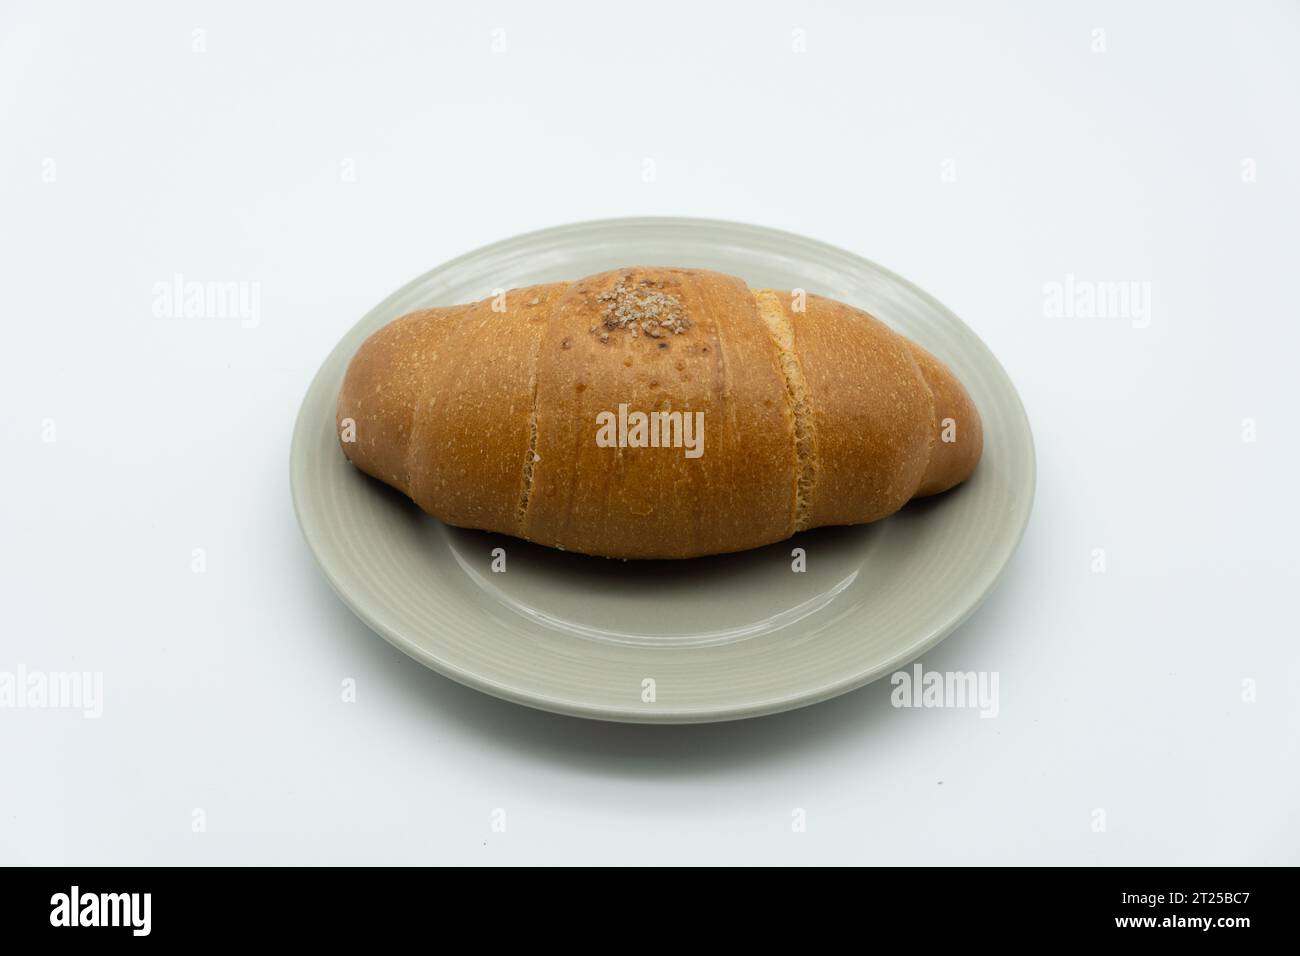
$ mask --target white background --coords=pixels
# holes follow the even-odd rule
[[[1294,4],[714,4],[368,3],[290,7],[262,3],[34,4],[5,2],[0,17],[0,210],[3,624],[0,669],[102,671],[103,718],[61,710],[0,709],[0,863],[437,862],[1300,863],[1296,594],[1296,258],[1300,245],[1300,12]],[[1034,518],[1001,586],[976,616],[924,660],[930,669],[998,671],[1002,712],[894,710],[886,682],[804,711],[732,725],[656,729],[586,723],[491,700],[425,670],[369,632],[331,593],[295,527],[286,477],[291,424],[317,364],[369,307],[418,273],[487,242],[569,221],[633,214],[700,215],[781,227],[844,246],[910,278],[954,309],[985,339],[1018,386],[1035,431],[1040,476]],[[1068,276],[1152,284],[1153,319],[1048,317],[1043,288]],[[153,285],[184,279],[258,283],[261,320],[155,318]],[[344,679],[356,680],[357,703],[340,702]],[[493,809],[506,810],[507,832],[491,832]],[[807,833],[792,832],[793,809],[806,811]]]

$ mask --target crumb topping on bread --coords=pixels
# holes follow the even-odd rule
[[[597,333],[601,342],[608,342],[611,333],[626,328],[634,339],[640,334],[653,338],[682,334],[693,326],[680,299],[672,293],[661,288],[656,279],[644,278],[629,286],[627,276],[621,276],[614,287],[595,296],[596,300],[602,304],[600,323],[591,327],[591,333]]]

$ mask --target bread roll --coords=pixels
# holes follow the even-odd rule
[[[828,298],[749,287],[738,278],[702,270],[634,267],[602,273],[574,282],[532,286],[469,305],[422,310],[397,319],[368,338],[350,362],[338,399],[337,418],[343,452],[356,467],[410,496],[423,510],[451,525],[500,532],[557,548],[617,558],[679,558],[738,551],[780,541],[803,529],[874,521],[894,513],[912,498],[944,491],[969,478],[982,452],[982,426],[971,398],[942,362],[866,313]]]

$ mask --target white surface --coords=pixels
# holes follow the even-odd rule
[[[271,9],[266,4],[150,4],[128,19],[116,7],[6,3],[0,16],[0,237],[5,339],[0,368],[5,445],[0,670],[102,671],[105,713],[0,708],[0,862],[887,862],[1300,863],[1295,596],[1298,139],[1300,14],[1293,4],[1054,6],[926,5],[928,15],[763,3],[570,8],[518,3]],[[332,595],[298,535],[287,490],[288,439],[299,402],[322,357],[365,310],[410,277],[485,242],[564,221],[630,214],[696,215],[758,222],[841,244],[909,277],[955,310],[987,341],[1018,385],[1036,432],[1039,477],[1035,517],[1002,585],[976,617],[924,660],[929,669],[998,671],[1001,712],[892,709],[886,682],[802,712],[731,725],[682,728],[610,726],[539,714],[475,694],[421,668],[365,629]],[[1046,317],[1043,286],[1066,278],[1152,283],[1153,321]],[[153,285],[179,274],[196,281],[260,283],[261,320],[155,318]],[[191,573],[193,548],[206,549],[207,573]],[[1107,573],[1092,574],[1093,548],[1106,549]],[[356,680],[357,703],[340,702],[346,678]],[[807,832],[792,832],[793,809],[806,810]]]

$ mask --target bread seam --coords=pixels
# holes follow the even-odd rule
[[[768,289],[750,290],[759,314],[778,353],[779,364],[784,381],[787,402],[793,421],[792,436],[796,465],[794,532],[806,530],[810,523],[813,493],[816,483],[816,428],[803,372],[794,351],[794,329],[778,293]]]
[[[916,493],[926,482],[926,477],[933,459],[934,448],[939,432],[939,411],[938,402],[935,397],[934,391],[927,378],[924,371],[912,350],[905,345],[904,349],[921,383],[930,399],[931,411],[931,425],[927,450],[927,456],[926,467],[922,470],[920,478],[916,487],[912,489],[911,497],[915,497]]]
[[[516,514],[516,525],[518,536],[526,539],[526,521],[537,458],[538,436],[537,420],[538,378],[537,366],[541,351],[542,337],[539,335],[533,359],[530,381],[531,395],[529,417],[529,441],[523,465],[521,492]]]
[[[407,438],[407,446],[403,461],[405,471],[403,484],[405,493],[418,503],[415,485],[415,464],[424,446],[422,439],[424,433],[432,422],[434,416],[426,412],[436,401],[432,396],[438,384],[434,376],[428,376],[419,390],[419,397],[409,410],[410,420],[406,430]],[[435,348],[433,355],[436,363],[439,353]]]

